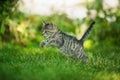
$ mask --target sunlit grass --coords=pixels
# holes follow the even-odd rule
[[[92,47],[93,47],[93,41],[91,40],[86,40],[84,43],[84,47],[88,49]]]
[[[45,79],[54,80],[75,80],[73,79],[78,80],[80,79],[85,80],[93,80],[91,79],[98,80],[107,80],[105,79],[119,80],[120,76],[120,70],[119,72],[120,66],[120,62],[119,55],[120,57],[119,51],[119,47],[118,49],[114,49],[114,46],[111,50],[101,49],[100,47],[96,47],[96,51],[95,48],[93,51],[92,49],[86,50],[87,55],[88,54],[92,53],[91,61],[90,59],[89,63],[85,64],[78,61],[76,61],[70,58],[66,57],[59,52],[56,48],[45,48],[45,47],[40,49],[39,47],[32,47],[26,48],[18,47],[12,46],[14,47],[4,47],[0,49],[0,76],[1,80],[41,80],[47,80]],[[89,55],[87,56],[91,57]]]

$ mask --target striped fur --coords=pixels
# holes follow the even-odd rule
[[[44,23],[43,26],[43,35],[46,39],[47,40],[43,40],[40,44],[40,47],[47,46],[45,47],[53,46],[57,47],[62,53],[75,59],[82,60],[82,61],[86,61],[87,59],[87,57],[84,52],[83,42],[86,40],[89,34],[90,33],[93,26],[95,22],[92,22],[90,26],[83,36],[80,40],[78,40],[74,37],[67,34],[63,32],[58,29],[57,28],[56,26],[51,23]]]
[[[94,27],[92,26],[96,23],[93,21],[90,25],[90,26],[82,37],[80,41],[80,42],[84,42],[87,38],[90,33],[92,28]]]

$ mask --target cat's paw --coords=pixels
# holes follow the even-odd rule
[[[43,48],[45,44],[44,42],[41,42],[39,46],[41,48]]]
[[[48,48],[48,47],[51,45],[47,44],[44,46]]]

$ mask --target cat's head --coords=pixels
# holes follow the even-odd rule
[[[42,31],[43,31],[42,35],[46,38],[48,38],[57,31],[58,31],[57,27],[52,23],[49,23],[43,22]]]

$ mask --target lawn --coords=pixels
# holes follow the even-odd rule
[[[56,48],[43,48],[41,49],[37,47],[29,47],[11,46],[5,46],[0,48],[0,80],[119,80],[120,78],[120,57],[119,59],[120,53],[120,48],[118,47],[111,47],[109,48],[105,46],[100,45],[95,48],[91,49],[86,49],[86,52],[87,54],[90,58],[89,63],[85,64],[78,61],[76,61],[70,58],[66,57],[59,52]]]

